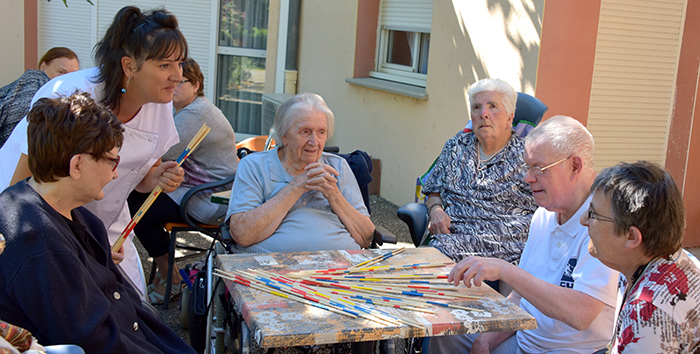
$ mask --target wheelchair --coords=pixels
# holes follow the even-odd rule
[[[183,325],[187,323],[192,345],[198,351],[204,350],[205,353],[223,353],[227,347],[231,352],[247,353],[251,343],[250,332],[245,322],[238,314],[230,300],[226,296],[226,289],[221,280],[213,276],[215,255],[247,252],[239,248],[231,237],[226,223],[221,224],[215,232],[194,223],[187,213],[187,203],[193,195],[229,184],[234,180],[236,176],[231,176],[225,180],[213,182],[194,187],[184,196],[180,208],[183,219],[193,230],[202,232],[214,239],[206,257],[205,270],[192,285],[193,291],[184,290],[181,299],[181,321]],[[372,168],[371,158],[364,151],[355,151],[349,154],[338,154],[337,147],[329,147],[323,151],[335,153],[345,158],[353,171],[368,211],[370,211],[368,185],[372,179],[370,175]],[[376,226],[370,248],[377,248],[385,243],[396,244],[397,237],[381,226]],[[376,343],[364,342],[354,345],[353,352],[362,353],[369,352]],[[392,354],[393,342],[379,344],[388,348],[386,352]],[[243,152],[244,156],[256,152],[245,146],[239,153]],[[204,333],[200,330],[205,326]],[[193,320],[192,315],[198,318]]]
[[[537,126],[548,109],[545,104],[535,97],[518,91],[518,94],[513,122],[514,131],[522,137],[524,137],[533,129]],[[407,204],[400,207],[397,212],[397,216],[407,224],[411,238],[415,246],[427,245],[429,241],[428,225],[429,221],[428,209],[425,203],[420,203],[416,200],[416,202]],[[419,179],[420,184],[416,189],[416,199],[418,199],[421,185],[425,182],[432,171],[435,161],[429,170]],[[470,121],[464,131],[471,131],[471,121]]]

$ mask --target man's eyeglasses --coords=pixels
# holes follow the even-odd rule
[[[590,209],[589,209],[587,213],[587,216],[589,220],[595,219],[597,220],[611,222],[615,223],[614,219],[599,214]]]
[[[114,158],[107,156],[103,156],[102,158],[107,160],[113,163],[114,165],[112,169],[112,171],[114,171],[116,170],[118,165],[119,165],[120,160],[120,156],[119,155],[115,158]]]
[[[190,80],[184,80],[180,81],[177,85],[179,87],[185,83],[188,82],[190,82]]]
[[[569,159],[571,157],[567,157],[567,158],[562,159],[546,166],[544,167],[530,166],[526,164],[525,163],[521,165],[521,169],[524,174],[531,173],[533,177],[534,176],[536,177],[541,175],[548,169]]]

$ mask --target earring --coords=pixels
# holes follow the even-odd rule
[[[129,87],[130,77],[128,77],[126,85],[126,87],[122,88],[121,91],[122,93],[126,93],[127,91],[128,85]]]

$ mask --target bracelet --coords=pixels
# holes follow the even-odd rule
[[[433,209],[437,206],[439,206],[444,209],[442,203],[438,202],[439,203],[435,203],[429,207],[428,214],[429,215],[431,214]]]

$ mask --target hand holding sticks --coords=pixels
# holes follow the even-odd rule
[[[163,190],[159,185],[157,185],[126,227],[112,247],[112,252],[117,252],[121,247],[133,229]],[[179,168],[184,161],[196,148],[208,133],[212,129],[204,124],[183,151],[176,161]]]

